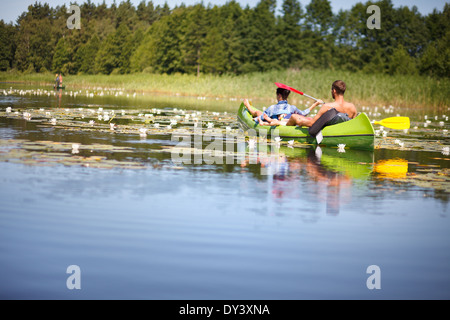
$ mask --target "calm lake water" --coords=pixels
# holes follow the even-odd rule
[[[48,88],[2,83],[0,89],[0,298],[5,299],[406,299],[450,299],[450,247],[449,166],[448,110],[413,110],[371,106],[363,108],[379,119],[399,114],[412,118],[411,131],[381,133],[376,139],[377,148],[373,152],[327,148],[283,144],[278,149],[276,167],[256,151],[257,162],[237,157],[233,163],[176,163],[170,150],[180,146],[190,148],[191,144],[180,144],[166,119],[178,119],[175,128],[192,127],[194,117],[221,130],[239,134],[235,114],[241,101],[157,96],[137,96],[127,93],[86,90],[70,95],[70,88],[56,95]],[[79,266],[80,274],[73,282],[81,284],[81,289],[69,289],[67,268],[73,265]],[[366,272],[370,266],[378,266],[380,272]],[[146,135],[139,136],[139,128],[148,128]],[[118,127],[110,131],[111,117]],[[380,284],[380,288],[369,289],[368,284]],[[99,117],[110,111],[108,120]]]

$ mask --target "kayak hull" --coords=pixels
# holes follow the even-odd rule
[[[374,137],[375,135],[373,127],[369,119],[365,113],[360,113],[358,116],[351,120],[331,126],[326,126],[322,131],[323,139],[319,146],[336,147],[340,144],[345,144],[346,148],[365,150],[374,150]],[[244,131],[255,130],[254,134],[269,136],[275,134],[285,141],[292,140],[308,144],[317,145],[316,139],[308,134],[308,127],[288,126],[262,126],[256,123],[242,102],[238,112],[238,120],[241,126]]]

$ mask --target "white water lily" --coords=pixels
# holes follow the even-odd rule
[[[450,155],[450,147],[446,146],[447,147],[443,147],[442,152],[442,154],[446,156]]]
[[[12,108],[11,107],[7,107],[6,110],[7,114],[8,113],[12,112]]]
[[[404,142],[399,142],[398,144],[402,149],[404,146]]]
[[[159,128],[160,124],[159,123],[155,123],[154,126],[155,128]]]
[[[170,124],[170,126],[174,126],[177,125],[177,121],[173,119],[171,119]]]
[[[443,134],[447,134],[448,132],[447,128],[446,130],[445,128],[443,131]]]
[[[439,124],[440,126],[444,126],[445,123],[442,121],[440,121]]]
[[[93,126],[95,123],[95,121],[94,120],[90,120],[89,123],[89,125]]]
[[[288,143],[291,147],[294,143],[294,140],[289,140]]]
[[[249,149],[254,149],[256,145],[257,141],[256,139],[250,139],[248,142]]]
[[[56,125],[57,120],[54,118],[53,117],[50,121],[50,122],[52,125]]]
[[[114,123],[110,123],[110,130],[114,130],[115,128],[115,124]]]
[[[147,130],[149,130],[145,128],[141,128],[139,129],[140,137],[145,138],[147,135]]]
[[[80,144],[75,143],[73,144],[72,145],[72,154],[78,154],[79,152],[79,150]]]
[[[227,133],[231,132],[231,127],[228,126],[225,128]]]
[[[110,119],[110,118],[106,113],[103,117],[104,122],[105,121],[109,121]]]
[[[280,141],[281,143],[281,138],[280,137],[276,137],[274,138],[275,142],[279,143]]]
[[[345,152],[345,146],[347,145],[343,144],[338,144],[337,147],[338,145],[338,149],[337,151],[342,153]]]
[[[394,142],[395,144],[399,144],[400,142],[399,138],[398,140],[397,138]]]
[[[207,125],[208,128],[210,129],[214,127],[214,124],[211,122],[210,121]]]
[[[170,126],[169,124],[167,127],[168,130],[171,130],[172,128],[171,124]]]

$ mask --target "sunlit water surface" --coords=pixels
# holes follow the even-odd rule
[[[42,107],[48,113],[64,107],[70,109],[141,110],[144,115],[152,108],[164,109],[199,110],[204,118],[222,129],[227,125],[237,132],[235,114],[239,101],[186,98],[153,97],[137,98],[113,95],[86,97],[84,90],[78,97],[47,95],[20,94],[16,91],[0,98],[0,298],[6,299],[450,299],[450,235],[448,179],[449,158],[441,149],[449,144],[446,135],[447,121],[430,132],[425,144],[409,133],[398,133],[394,138],[418,143],[419,149],[390,147],[377,136],[377,142],[381,147],[373,152],[339,151],[335,148],[325,148],[319,158],[314,147],[281,146],[281,163],[274,174],[263,174],[272,166],[238,161],[231,164],[178,164],[164,150],[177,144],[164,127],[141,138],[137,132],[75,129],[53,126],[44,121],[27,120],[13,114],[15,110],[35,112]],[[79,266],[81,289],[69,289],[67,268],[72,265]],[[369,289],[367,268],[374,265],[381,271],[377,279],[380,289]],[[132,120],[117,119],[119,124],[151,127],[143,115]],[[424,116],[400,110],[404,116],[410,116],[420,132]],[[2,83],[1,89],[35,90],[35,88]],[[81,144],[79,153],[73,153],[72,143]],[[109,123],[96,120],[96,125]],[[9,106],[13,112],[4,114]]]

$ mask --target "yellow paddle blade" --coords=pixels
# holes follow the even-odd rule
[[[374,124],[378,124],[388,128],[402,130],[411,128],[410,127],[410,119],[407,117],[389,117],[391,118],[387,118],[380,121],[375,121]]]

